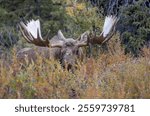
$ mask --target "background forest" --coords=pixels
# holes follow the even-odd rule
[[[0,98],[150,98],[150,0],[0,0],[0,55],[1,59],[0,64]],[[47,64],[43,64],[39,57],[39,62],[27,66],[23,69],[20,69],[17,64],[15,53],[20,49],[26,47],[33,47],[33,45],[28,44],[23,38],[19,30],[18,25],[20,21],[25,21],[33,19],[40,19],[42,27],[42,35],[45,36],[49,30],[49,40],[56,34],[59,29],[61,29],[65,36],[76,38],[85,31],[88,30],[97,34],[101,32],[104,21],[105,15],[117,15],[120,19],[117,25],[116,34],[108,44],[103,46],[93,46],[92,53],[93,57],[84,59],[86,61],[80,63],[77,70],[73,73],[66,70],[62,69],[59,63],[55,61],[47,61]],[[6,62],[11,59],[13,63],[4,66],[4,57]],[[87,49],[87,54],[91,54]],[[54,71],[55,64],[57,67]]]

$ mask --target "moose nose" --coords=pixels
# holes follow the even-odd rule
[[[74,60],[70,58],[68,58],[64,60],[65,64],[69,65],[73,65],[74,64]]]
[[[72,66],[70,65],[74,65],[74,61],[75,63],[74,58],[75,57],[68,55],[67,54],[64,58],[64,64],[70,67]]]

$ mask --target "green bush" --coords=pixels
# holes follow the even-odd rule
[[[141,1],[138,1],[134,4],[132,4],[127,6],[123,6],[122,5],[121,10],[120,27],[122,27],[121,30],[122,39],[122,43],[124,44],[126,51],[126,52],[130,52],[136,55],[138,55],[142,47],[147,44],[150,40],[149,36],[150,34],[150,21],[149,8],[145,6],[144,5],[145,2],[140,0]]]

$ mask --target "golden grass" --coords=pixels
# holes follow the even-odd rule
[[[12,62],[6,65],[1,59],[0,66],[0,98],[54,98],[59,98],[57,99],[66,98],[125,98],[150,98],[150,50],[145,48],[143,50],[143,56],[135,58],[130,55],[124,55],[124,52],[120,45],[119,41],[113,40],[109,42],[109,48],[108,53],[104,53],[100,54],[98,58],[85,58],[84,62],[80,62],[77,66],[77,68],[73,73],[66,70],[62,68],[60,64],[57,61],[44,59],[44,63],[41,57],[38,58],[38,62],[34,63],[26,64],[22,69],[18,63],[17,58],[13,54]]]

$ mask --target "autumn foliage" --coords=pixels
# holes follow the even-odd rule
[[[14,49],[11,56],[12,58],[9,62],[5,63],[6,59],[0,61],[0,98],[51,98],[59,98],[57,99],[66,98],[64,99],[71,98],[83,98],[81,99],[88,98],[150,98],[150,53],[149,49],[145,48],[143,50],[143,55],[136,58],[129,54],[124,55],[124,50],[121,46],[117,36],[110,40],[108,46],[108,51],[100,54],[99,56],[95,58],[94,57],[88,58],[86,56],[83,62],[79,61],[76,68],[72,71],[67,71],[66,69],[62,68],[59,62],[51,59],[51,60],[44,59],[39,56],[37,62],[28,63],[28,60],[23,66],[19,65],[15,55],[16,51]]]

